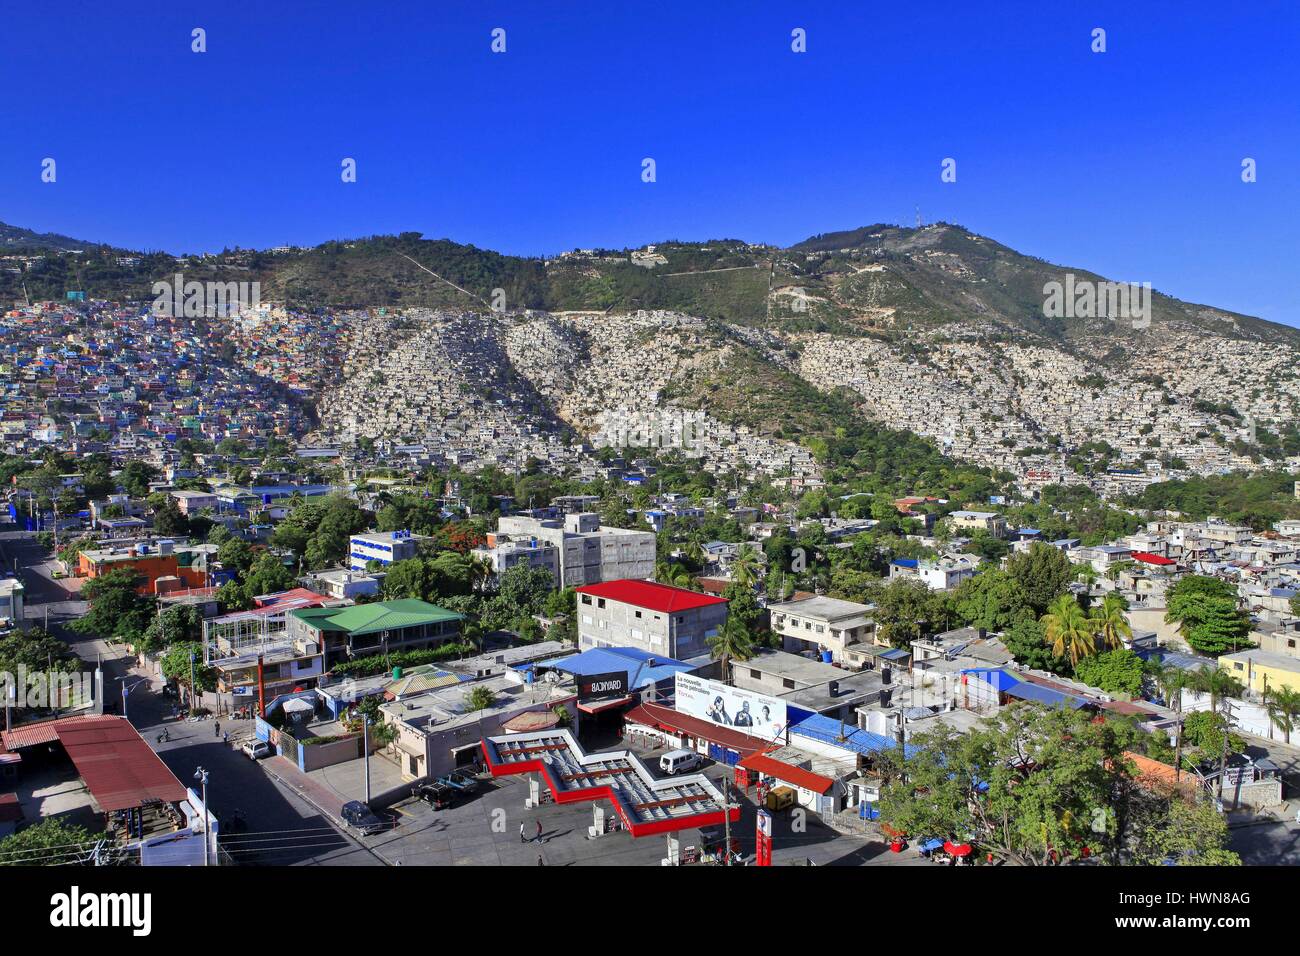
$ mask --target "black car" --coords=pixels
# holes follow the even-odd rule
[[[436,782],[423,785],[418,788],[415,795],[429,804],[432,809],[439,810],[449,807],[453,804],[456,791],[451,787],[445,784]]]
[[[364,835],[369,835],[380,831],[386,828],[384,821],[376,815],[362,801],[350,801],[341,808],[340,817],[346,825],[357,830]]]

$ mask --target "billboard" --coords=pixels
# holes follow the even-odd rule
[[[587,675],[581,675],[578,679],[578,698],[581,703],[594,698],[600,698],[626,696],[628,692],[628,674],[624,671]]]
[[[675,677],[676,708],[679,712],[703,719],[715,724],[737,729],[747,734],[772,741],[783,735],[788,720],[785,702],[777,698],[678,672]]]

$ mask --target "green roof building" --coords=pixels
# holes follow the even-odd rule
[[[420,600],[402,599],[341,607],[310,608],[290,611],[287,617],[288,634],[292,639],[318,643],[324,654],[326,668],[352,658],[381,653],[426,649],[458,640],[463,616]]]

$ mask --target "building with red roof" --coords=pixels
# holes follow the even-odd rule
[[[583,586],[576,588],[579,647],[583,650],[604,647],[630,647],[684,661],[708,652],[708,640],[716,635],[726,621],[728,602],[724,598],[646,580],[624,579]]]

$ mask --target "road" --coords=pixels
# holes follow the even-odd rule
[[[200,765],[208,771],[208,798],[218,819],[231,819],[237,812],[246,822],[247,831],[229,835],[223,843],[233,859],[244,865],[384,865],[371,852],[334,827],[330,821],[302,797],[272,779],[234,747],[232,742],[252,733],[251,721],[220,721],[220,732],[212,719],[193,722],[172,719],[173,698],[162,695],[163,682],[151,680],[123,648],[70,630],[66,625],[86,613],[86,602],[72,598],[53,575],[54,565],[30,532],[0,531],[0,545],[11,568],[16,561],[25,589],[27,627],[41,626],[66,643],[86,663],[100,662],[104,672],[106,708],[120,713],[122,678],[130,690],[126,702],[126,716],[183,784],[199,789],[193,776]],[[158,740],[165,727],[171,739],[165,743]],[[228,732],[233,745],[223,742]]]

